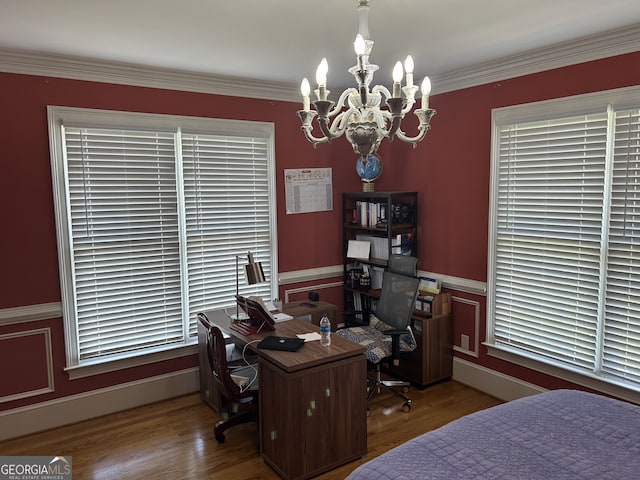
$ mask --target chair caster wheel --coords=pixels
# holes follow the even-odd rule
[[[403,404],[402,409],[403,412],[408,413],[411,409],[411,404],[407,402]]]
[[[367,417],[371,416],[371,411],[368,407],[367,410]]]
[[[215,437],[218,443],[224,443],[225,439],[225,435],[223,434],[216,434]]]
[[[408,393],[410,389],[408,386],[403,386],[402,388],[402,392],[404,393]]]

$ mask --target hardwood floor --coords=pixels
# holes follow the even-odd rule
[[[274,479],[280,478],[262,461],[258,453],[255,423],[234,427],[226,432],[226,443],[218,444],[213,437],[212,428],[218,417],[200,398],[197,393],[149,405],[45,432],[0,443],[0,455],[60,455],[72,456],[73,480],[142,479],[220,479],[229,480]],[[447,381],[422,390],[411,388],[412,410],[408,413],[400,412],[400,400],[390,394],[375,395],[371,405],[371,414],[368,419],[368,454],[363,458],[315,478],[323,480],[343,479],[360,464],[420,434],[438,427],[466,414],[501,403],[497,399],[453,381]]]

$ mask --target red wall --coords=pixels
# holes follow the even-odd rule
[[[340,263],[340,248],[325,239],[321,233],[338,231],[338,217],[334,212],[300,215],[286,215],[284,211],[284,191],[281,184],[284,168],[319,167],[333,167],[335,203],[339,205],[340,193],[346,189],[360,188],[349,162],[336,161],[336,154],[351,156],[343,142],[314,150],[299,131],[299,120],[295,113],[298,106],[293,103],[249,99],[41,77],[7,74],[0,74],[0,139],[2,147],[2,224],[5,234],[1,236],[0,248],[4,273],[0,293],[0,308],[60,301],[57,264],[55,225],[53,212],[46,110],[47,105],[56,105],[273,122],[275,126],[275,147],[278,189],[278,214],[280,271],[287,271]]]
[[[436,236],[427,234],[420,237],[422,246],[420,268],[459,277],[487,281],[487,246],[491,135],[491,110],[495,108],[636,85],[640,85],[640,52],[629,54],[479,86],[436,96],[432,103],[439,112],[433,122],[433,131],[427,151],[432,153],[432,165],[439,168],[434,182],[427,184],[422,198],[436,199],[433,209],[428,204],[419,221]],[[547,388],[577,387],[570,383],[490,357],[482,345],[486,330],[486,298],[454,291],[458,296],[479,302],[480,322],[479,328],[475,330],[473,309],[460,302],[454,302],[455,328],[454,343],[459,345],[460,333],[470,335],[471,346],[479,340],[478,358],[458,353],[458,357]]]
[[[289,168],[333,166],[335,206],[339,206],[340,192],[360,187],[348,164],[335,161],[335,154],[348,150],[344,144],[314,150],[299,132],[299,120],[295,113],[298,107],[293,103],[249,99],[42,77],[0,73],[0,134],[2,178],[0,192],[2,233],[0,243],[2,274],[0,278],[0,309],[61,301],[60,292],[46,110],[47,105],[55,105],[274,122],[275,126],[275,145],[277,180],[279,268],[281,272],[340,264],[340,245],[332,240],[339,237],[339,217],[335,212],[286,216],[284,209],[283,170]],[[0,336],[50,327],[52,335],[55,392],[0,404],[0,410],[42,401],[191,367],[197,365],[196,355],[108,374],[70,381],[65,371],[64,338],[61,318],[43,321],[0,326]],[[29,362],[0,362],[0,397],[46,386],[46,370],[34,355]],[[33,352],[42,352],[42,335],[30,335],[24,338],[3,341],[0,359],[14,358],[10,351],[32,345]],[[24,377],[36,379],[25,384]]]
[[[60,301],[46,112],[46,105],[57,105],[274,122],[277,184],[279,271],[284,272],[341,264],[341,192],[361,190],[355,170],[355,154],[343,139],[313,149],[301,133],[296,103],[249,99],[23,75],[0,73],[0,140],[1,149],[0,216],[2,231],[0,238],[0,309]],[[384,164],[383,174],[376,183],[376,190],[419,190],[419,269],[473,280],[486,281],[491,108],[640,84],[640,52],[433,96],[431,106],[438,110],[426,139],[415,149],[399,141],[383,142],[379,152]],[[61,318],[29,324],[29,328],[52,327],[56,392],[0,405],[5,409],[172,371],[197,365],[195,356],[70,382],[64,372],[64,347]],[[284,168],[325,167],[333,168],[334,211],[307,214],[286,215],[282,172]],[[554,386],[556,381],[487,357],[482,350],[476,362],[545,386]],[[484,338],[484,297],[466,296],[482,303],[480,330],[465,332],[471,323],[468,312],[460,307],[455,330]],[[1,367],[7,395],[20,385],[21,366],[15,365]],[[16,332],[25,327],[18,324],[0,327],[0,334]],[[404,130],[413,135],[413,115],[406,116]]]

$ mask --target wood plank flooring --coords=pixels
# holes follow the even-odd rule
[[[73,480],[144,479],[180,479],[227,480],[276,479],[280,478],[261,460],[257,450],[256,424],[247,424],[235,427],[226,432],[226,443],[218,444],[213,437],[212,428],[218,417],[200,398],[197,393],[52,430],[0,443],[0,455],[59,455],[72,456]],[[453,381],[449,381],[420,390],[411,388],[412,410],[408,413],[402,413],[400,399],[388,393],[374,396],[368,421],[368,454],[363,458],[317,477],[321,480],[343,479],[360,464],[422,433],[434,429],[466,414],[502,403],[497,399]]]

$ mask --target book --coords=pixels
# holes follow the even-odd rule
[[[440,293],[441,284],[440,280],[426,277],[420,277],[419,293],[424,294],[436,294]]]

